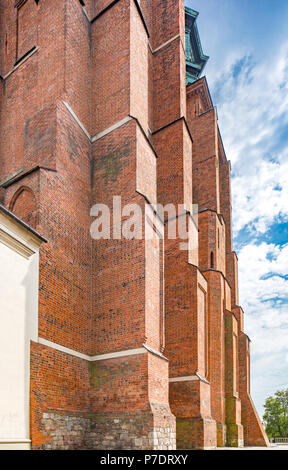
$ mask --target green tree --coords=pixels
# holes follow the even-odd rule
[[[269,437],[288,437],[288,389],[280,391],[277,391],[274,395],[267,398],[264,406],[265,412],[263,418],[266,423],[266,432]]]

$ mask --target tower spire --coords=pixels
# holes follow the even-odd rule
[[[200,77],[203,70],[210,56],[205,55],[203,52],[199,34],[196,20],[199,14],[198,12],[190,8],[185,7],[185,34],[186,56],[186,84],[187,86],[196,81]]]

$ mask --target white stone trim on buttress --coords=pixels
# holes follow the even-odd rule
[[[90,362],[105,360],[130,356],[144,354],[149,352],[162,358],[163,359],[168,360],[161,353],[153,349],[146,345],[140,348],[125,350],[98,355],[90,356],[86,354],[79,352],[58,344],[50,341],[40,337],[38,339],[38,343],[51,348],[59,351]]]

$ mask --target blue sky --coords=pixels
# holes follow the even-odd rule
[[[227,157],[232,162],[232,190],[234,246],[239,258],[240,302],[245,312],[245,329],[251,339],[251,394],[261,416],[265,398],[279,389],[288,388],[288,31],[288,0],[187,0],[186,5],[199,11],[198,26],[204,53],[210,56],[205,72],[214,103],[218,108],[219,122]]]

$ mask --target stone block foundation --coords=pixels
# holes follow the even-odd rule
[[[84,450],[95,449],[106,450],[130,450],[134,449],[139,450],[172,450],[176,448],[176,436],[174,420],[171,420],[171,414],[167,419],[167,423],[160,427],[153,426],[153,415],[146,412],[136,412],[126,413],[122,415],[116,414],[102,415],[98,415],[86,413],[82,415],[70,413],[63,413],[55,411],[43,413],[41,421],[42,431],[46,438],[46,443],[41,446],[33,446],[33,449],[57,450],[73,450],[77,449]]]

